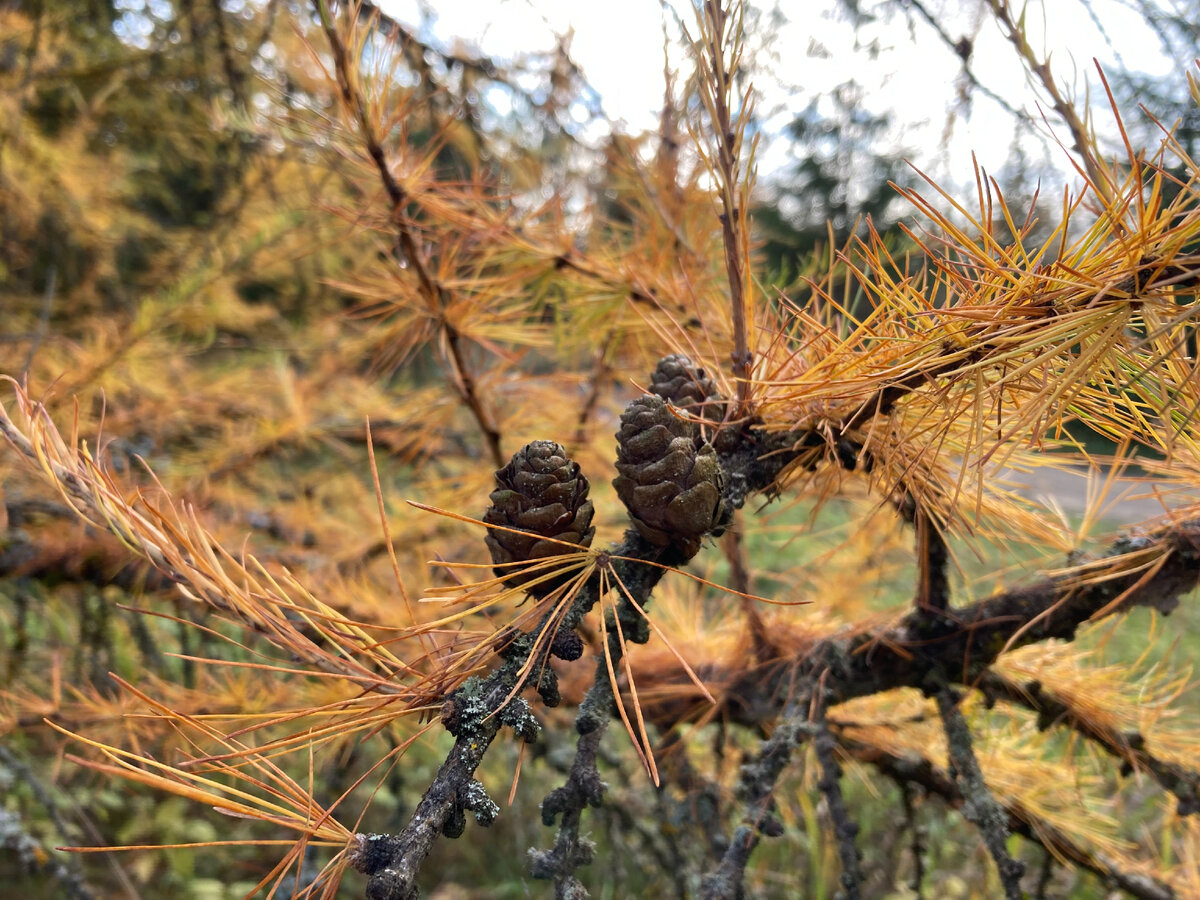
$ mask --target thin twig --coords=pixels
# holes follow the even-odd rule
[[[835,741],[829,729],[823,705],[818,703],[816,708],[814,749],[822,771],[818,786],[825,797],[833,824],[835,837],[842,866],[840,881],[846,900],[858,900],[861,896],[863,878],[858,850],[855,842],[859,829],[857,824],[851,818],[840,788],[841,768],[835,757]]]
[[[922,509],[917,509],[914,519],[918,568],[918,582],[915,603],[917,608],[934,613],[943,612],[949,607],[950,597],[949,584],[947,576],[948,550],[944,536],[929,514]]]
[[[598,807],[603,801],[606,786],[600,777],[597,765],[599,746],[611,718],[614,699],[604,660],[599,660],[592,685],[581,706],[580,717],[587,717],[591,730],[581,735],[577,743],[576,752],[566,783],[550,792],[542,802],[542,820],[544,825],[551,826],[560,814],[561,818],[553,849],[549,851],[529,850],[531,875],[536,878],[554,881],[556,898],[583,898],[588,896],[587,891],[575,877],[575,870],[592,862],[592,844],[579,834],[583,811],[589,806]]]
[[[579,835],[583,811],[588,807],[601,805],[605,788],[596,765],[600,742],[614,714],[617,701],[610,676],[610,666],[615,668],[624,655],[623,643],[619,636],[621,628],[633,638],[642,614],[623,596],[617,605],[616,626],[610,630],[606,650],[597,661],[592,683],[580,707],[575,727],[581,736],[567,782],[549,793],[542,803],[542,821],[549,827],[559,815],[563,816],[552,851],[530,850],[531,868],[535,878],[554,879],[557,898],[584,898],[588,893],[573,875],[577,869],[591,861],[591,844]],[[651,591],[663,574],[663,569],[640,567],[644,570],[635,582],[639,593],[633,597],[643,609],[649,601]]]
[[[577,419],[573,443],[578,446],[584,446],[587,441],[589,425],[597,407],[604,386],[613,373],[607,358],[615,338],[615,330],[610,329],[595,352],[595,362],[592,375],[589,380],[588,393]]]
[[[774,794],[775,785],[790,760],[793,749],[810,734],[808,719],[812,694],[802,692],[786,705],[770,738],[763,742],[757,758],[743,766],[738,788],[739,796],[745,803],[746,809],[742,823],[734,830],[727,849],[715,871],[705,876],[702,882],[701,893],[702,900],[733,900],[742,896],[746,865],[762,837],[782,835],[782,825],[776,817]]]
[[[1030,810],[1011,802],[1006,808],[1008,830],[1040,845],[1072,865],[1090,871],[1106,882],[1111,882],[1138,900],[1177,900],[1177,894],[1169,885],[1145,874],[1126,871],[1117,862],[1087,848]],[[875,745],[867,745],[839,735],[839,742],[843,750],[858,761],[869,764],[896,781],[915,785],[929,794],[939,796],[953,806],[962,806],[966,801],[958,784],[949,773],[927,760],[908,753],[893,754]]]
[[[218,51],[230,90],[236,103],[244,108],[246,103],[245,90],[245,75],[238,67],[235,61],[227,31],[224,11],[221,0],[210,0],[211,10],[214,20]]]
[[[351,112],[367,153],[377,171],[391,206],[391,220],[402,260],[415,274],[422,294],[434,309],[444,312],[451,302],[449,291],[433,274],[431,263],[422,252],[405,209],[412,199],[407,191],[394,177],[387,155],[368,112],[367,102],[358,89],[346,46],[333,22],[326,0],[313,0],[333,56],[338,85],[343,101]],[[439,321],[448,351],[454,383],[462,400],[475,419],[484,437],[493,465],[499,469],[505,462],[500,443],[500,434],[479,397],[477,383],[467,363],[461,333],[442,315]]]
[[[729,564],[729,587],[740,594],[738,601],[756,659],[767,655],[767,647],[770,642],[766,624],[755,600],[750,597],[753,582],[742,532],[742,525],[745,515],[743,510],[735,510],[729,528],[720,540],[721,550]]]
[[[973,48],[970,38],[964,36],[956,41],[930,12],[921,0],[905,0],[904,7],[916,10],[937,35],[940,40],[959,57],[961,64],[961,71],[973,89],[977,90],[999,105],[1004,111],[1026,125],[1035,125],[1035,119],[1023,110],[1017,108],[985,84],[976,76],[969,63]]]
[[[971,740],[971,731],[958,705],[959,697],[940,671],[934,670],[930,687],[942,718],[942,725],[946,733],[946,744],[958,789],[963,796],[962,815],[983,833],[983,841],[996,863],[1007,900],[1021,900],[1021,876],[1025,874],[1025,863],[1013,858],[1008,851],[1008,817],[985,782]]]
[[[721,542],[721,549],[730,566],[729,579],[729,586],[741,594],[747,594],[751,592],[752,580],[741,531],[743,512],[738,510]],[[755,611],[753,605],[745,608],[749,614]]]
[[[742,98],[736,123],[731,112],[735,86],[730,64],[736,65],[740,54],[740,2],[731,4],[737,15],[725,9],[720,0],[704,0],[702,14],[702,46],[700,56],[706,102],[709,106],[717,152],[713,173],[716,178],[722,211],[720,218],[730,296],[734,346],[732,354],[732,372],[738,384],[734,418],[744,417],[749,410],[753,356],[749,347],[747,265],[747,232],[748,198],[745,193],[740,163],[743,136],[747,118],[747,98]]]
[[[683,794],[669,818],[689,823],[704,839],[704,852],[701,857],[718,863],[726,849],[727,844],[724,832],[724,788],[701,772],[697,771],[690,758],[686,733],[676,730],[667,735],[659,750],[663,761],[664,783],[673,783]],[[714,738],[715,752],[720,759],[724,748],[724,740],[718,735]],[[685,842],[691,844],[690,840],[685,837]]]
[[[1046,900],[1047,895],[1047,891],[1050,886],[1054,870],[1054,858],[1048,849],[1043,849],[1043,858],[1037,883],[1033,895],[1034,900]]]
[[[924,855],[925,849],[924,840],[925,836],[923,825],[919,822],[914,795],[919,789],[910,782],[902,780],[897,782],[900,787],[905,818],[911,834],[911,852],[913,859],[913,873],[907,887],[916,894],[916,900],[924,900],[923,886],[924,876]]]
[[[1039,60],[1030,45],[1021,23],[1016,20],[1007,0],[987,0],[994,16],[1030,72],[1041,84],[1049,96],[1054,109],[1070,131],[1075,150],[1085,167],[1089,180],[1101,196],[1106,199],[1112,199],[1115,186],[1099,164],[1092,139],[1088,135],[1086,125],[1074,107],[1063,95],[1055,81],[1048,60]]]
[[[988,669],[973,683],[992,703],[998,698],[1036,712],[1039,728],[1047,728],[1056,723],[1069,728],[1091,741],[1122,762],[1122,766],[1136,772],[1147,771],[1162,788],[1177,798],[1176,814],[1182,817],[1200,812],[1200,771],[1159,757],[1148,749],[1145,738],[1139,731],[1121,732],[1095,721],[1086,714],[1074,708],[1068,700],[1036,681],[1019,684],[992,669]]]

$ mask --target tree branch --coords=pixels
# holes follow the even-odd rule
[[[597,756],[601,740],[615,712],[615,699],[609,666],[615,670],[623,655],[623,645],[618,630],[630,641],[643,644],[649,635],[643,616],[623,595],[617,605],[616,627],[609,630],[606,650],[597,661],[593,682],[580,707],[575,729],[580,733],[576,755],[565,784],[551,791],[542,802],[542,822],[551,827],[558,816],[562,816],[554,848],[550,851],[530,850],[531,871],[535,878],[554,879],[556,898],[579,900],[588,896],[587,891],[574,876],[574,871],[592,860],[592,846],[579,832],[583,812],[588,806],[597,807],[602,804],[605,787],[597,767]],[[652,590],[665,572],[661,568],[637,565],[626,561],[626,574],[636,577],[632,585],[625,583],[636,603],[645,609]]]
[[[916,607],[933,615],[947,610],[950,604],[950,590],[947,576],[948,550],[945,538],[929,514],[919,508],[915,513],[916,551],[918,566],[918,581],[916,597]]]
[[[842,870],[840,881],[845,891],[846,900],[860,900],[863,880],[859,855],[855,842],[859,829],[857,824],[851,818],[840,788],[841,768],[835,757],[835,740],[826,721],[824,707],[817,704],[816,734],[813,741],[816,754],[822,770],[819,787],[825,796],[833,824]]]
[[[973,42],[965,35],[956,41],[951,36],[920,0],[905,0],[905,6],[917,11],[944,44],[960,58],[962,64],[961,72],[973,89],[977,90],[999,105],[1003,110],[1026,126],[1036,125],[1034,118],[1027,113],[1015,107],[985,84],[981,82],[972,69],[969,62],[973,51]]]
[[[702,900],[733,900],[742,896],[745,869],[762,836],[780,836],[783,832],[782,825],[775,816],[774,787],[790,760],[793,749],[810,734],[808,711],[813,696],[809,693],[801,693],[785,706],[781,717],[770,738],[763,742],[757,760],[743,765],[737,794],[745,802],[746,810],[742,823],[734,831],[727,849],[715,871],[704,877],[701,888]]]
[[[368,113],[366,100],[357,88],[346,46],[333,22],[326,0],[315,0],[317,12],[332,53],[341,97],[357,126],[366,151],[377,171],[391,205],[391,217],[401,258],[415,274],[422,293],[433,308],[443,312],[450,304],[448,289],[437,280],[427,259],[421,250],[405,208],[413,200],[408,192],[394,177],[386,153]],[[439,321],[450,357],[453,379],[461,399],[474,417],[484,437],[493,465],[498,469],[505,464],[498,430],[484,409],[474,377],[466,363],[461,333],[442,315]]]
[[[938,616],[946,633],[930,637],[926,611],[914,610],[893,626],[782,647],[779,641],[773,644],[773,655],[756,667],[723,668],[715,663],[708,671],[708,683],[724,685],[719,710],[704,709],[704,715],[723,717],[733,723],[760,728],[778,716],[778,699],[823,684],[833,704],[902,687],[921,688],[932,666],[941,666],[951,682],[971,686],[1002,652],[1053,638],[1071,640],[1080,626],[1098,615],[1109,616],[1143,605],[1168,615],[1178,604],[1180,596],[1194,589],[1200,581],[1200,519],[1171,524],[1143,537],[1117,539],[1103,557],[1028,586],[998,594]],[[647,699],[642,706],[647,717],[664,728],[694,719],[698,711],[683,691],[674,698]]]
[[[1003,808],[987,786],[974,752],[970,730],[958,705],[960,696],[949,686],[942,671],[931,672],[930,685],[942,719],[955,784],[963,797],[962,812],[966,819],[976,825],[982,834],[984,842],[997,865],[1007,900],[1022,900],[1020,881],[1026,865],[1010,856],[1006,844],[1009,832]]]
[[[1177,798],[1176,814],[1182,817],[1200,812],[1200,771],[1160,758],[1147,748],[1145,737],[1138,731],[1122,732],[1094,721],[1074,708],[1068,700],[1036,681],[1017,683],[990,668],[973,683],[991,703],[999,698],[1037,713],[1039,728],[1045,729],[1057,723],[1071,729],[1091,741],[1122,762],[1124,768],[1130,771],[1146,771],[1167,791]]]
[[[535,676],[536,667],[523,677],[520,673],[537,646],[536,637],[551,623],[552,610],[539,628],[517,638],[504,649],[505,662],[486,678],[470,680],[451,694],[443,711],[443,722],[457,740],[404,829],[397,835],[360,835],[351,857],[351,865],[369,876],[367,896],[370,900],[412,900],[418,895],[417,880],[420,867],[439,835],[460,836],[465,798],[482,791],[472,776],[504,723],[514,727],[527,740],[535,739],[539,727],[519,694]],[[631,530],[622,544],[614,548],[614,555],[630,558],[613,560],[614,573],[635,597],[647,597],[665,570],[659,567],[641,565],[637,560],[653,560],[662,553]],[[599,600],[600,576],[598,572],[585,585],[558,624],[558,631],[573,630]],[[581,773],[586,770],[590,751],[592,769],[599,736],[578,750],[577,761]],[[572,864],[579,865],[577,845],[571,850]],[[607,710],[596,717],[597,723],[607,721]],[[489,814],[491,801],[477,803]],[[476,814],[481,824],[490,824],[490,818]]]
[[[1055,82],[1049,64],[1049,59],[1038,60],[1025,35],[1023,14],[1019,23],[1015,18],[1007,0],[987,0],[992,12],[1005,36],[1014,47],[1031,75],[1039,81],[1047,93],[1055,110],[1071,132],[1074,148],[1085,168],[1089,180],[1103,199],[1112,199],[1115,186],[1102,168],[1097,158],[1094,142],[1088,135],[1085,123],[1076,110],[1066,99]]]
[[[1069,836],[1018,804],[1006,802],[1007,826],[1011,831],[1043,846],[1050,852],[1074,865],[1092,872],[1105,881],[1110,881],[1139,900],[1175,900],[1176,894],[1168,885],[1149,876],[1124,871],[1117,862],[1078,844]],[[917,785],[930,794],[940,796],[952,806],[960,807],[967,801],[949,773],[925,759],[908,754],[892,754],[878,747],[864,744],[838,736],[843,750],[858,761],[870,764],[899,783]]]
[[[736,13],[727,10],[721,0],[704,0],[700,14],[701,46],[697,51],[701,69],[702,96],[712,121],[717,158],[708,162],[718,188],[721,207],[720,220],[730,297],[733,336],[732,371],[738,385],[734,419],[749,413],[750,383],[753,355],[749,348],[747,263],[748,251],[748,206],[740,159],[747,115],[745,96],[735,119],[730,107],[734,97],[736,71],[730,71],[730,64],[736,67],[741,55],[740,4],[733,2]]]
[[[22,864],[45,872],[61,885],[62,896],[78,900],[92,900],[93,895],[79,870],[78,857],[72,858],[69,866],[43,848],[38,840],[25,829],[19,813],[0,807],[0,846],[16,852]],[[60,837],[67,841],[75,840],[48,789],[25,762],[4,746],[0,744],[0,768],[8,771],[12,777],[25,783],[49,817]]]

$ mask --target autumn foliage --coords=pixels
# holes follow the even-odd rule
[[[698,2],[683,30],[693,66],[669,84],[658,133],[586,146],[569,127],[580,76],[565,46],[527,71],[430,45],[371,6],[316,3],[189,4],[139,17],[82,4],[20,4],[0,12],[0,249],[5,278],[0,626],[0,773],[18,786],[0,829],[26,881],[85,898],[173,885],[184,896],[411,897],[461,882],[501,897],[510,884],[574,899],[605,885],[626,896],[1062,896],[1108,884],[1138,898],[1200,897],[1200,728],[1187,665],[1200,643],[1163,622],[1193,622],[1200,565],[1200,391],[1195,328],[1200,309],[1200,169],[1165,121],[1156,143],[1109,157],[1023,37],[1023,21],[999,0],[987,6],[1045,90],[1079,179],[1053,202],[1016,210],[981,170],[971,203],[929,181],[898,189],[911,215],[885,234],[869,221],[842,248],[825,248],[787,294],[768,285],[754,229],[754,92],[739,75],[747,36],[741,3]],[[1076,519],[1016,489],[1024,474],[1049,468],[1085,474],[1090,504]],[[1113,522],[1107,505],[1136,468],[1162,509],[1148,521]],[[481,97],[503,89],[517,112],[507,123]]]

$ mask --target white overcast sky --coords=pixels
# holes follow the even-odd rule
[[[867,105],[874,111],[894,110],[896,144],[912,149],[913,162],[938,179],[961,185],[973,181],[971,154],[990,172],[998,173],[1011,153],[1012,119],[988,98],[976,93],[969,117],[963,117],[954,95],[959,61],[923,21],[910,31],[903,16],[868,24],[855,32],[836,3],[793,0],[781,5],[790,22],[767,37],[775,54],[774,77],[757,79],[766,135],[778,129],[815,96],[853,77],[865,88]],[[655,0],[381,0],[381,8],[408,25],[424,27],[446,45],[458,41],[494,57],[509,58],[554,48],[556,36],[572,31],[571,54],[601,98],[606,114],[628,132],[654,129],[663,96],[663,6]],[[1035,52],[1050,54],[1053,71],[1080,96],[1090,84],[1093,96],[1102,96],[1092,58],[1114,68],[1119,58],[1129,67],[1166,77],[1180,64],[1166,58],[1144,20],[1119,0],[1092,0],[1091,6],[1107,30],[1107,40],[1079,0],[1028,0],[1027,20]],[[925,0],[931,10],[947,9],[943,24],[953,38],[976,31],[975,22],[983,21],[970,64],[978,77],[1014,105],[1039,117],[1040,92],[1029,84],[1011,46],[977,1]],[[787,165],[786,142],[767,143],[758,162],[763,177]],[[673,0],[672,5],[690,27],[694,21],[689,0]],[[1051,159],[1056,168],[1066,170],[1066,156],[1055,148]],[[1043,142],[1025,143],[1034,158],[1044,154]],[[875,57],[854,48],[877,42]],[[1060,136],[1066,132],[1051,115],[1051,123]],[[1103,117],[1097,118],[1101,134],[1109,130]]]

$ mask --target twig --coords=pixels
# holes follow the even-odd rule
[[[807,718],[812,694],[803,693],[787,704],[770,738],[763,742],[757,759],[743,766],[738,788],[739,796],[745,803],[746,810],[742,823],[734,831],[727,849],[715,871],[705,876],[702,882],[701,893],[702,900],[733,900],[742,896],[745,869],[762,836],[778,836],[783,833],[781,824],[774,814],[775,806],[773,795],[775,784],[790,760],[793,749],[811,733]]]
[[[1096,156],[1093,141],[1089,138],[1085,124],[1071,103],[1066,100],[1054,80],[1048,60],[1039,60],[1033,51],[1020,24],[1014,18],[1008,0],[988,0],[992,12],[1032,75],[1037,78],[1049,96],[1054,109],[1070,131],[1075,150],[1083,163],[1090,181],[1104,199],[1112,199],[1115,186],[1101,168]]]
[[[1048,849],[1043,849],[1043,858],[1038,880],[1033,895],[1034,900],[1046,900],[1047,893],[1054,871],[1054,860],[1053,856]]]
[[[625,640],[641,643],[649,634],[638,606],[644,610],[649,601],[651,592],[662,576],[663,570],[657,567],[638,566],[626,561],[626,572],[634,577],[632,586],[626,585],[637,606],[623,595],[616,610],[616,627],[609,630],[607,650],[597,662],[592,684],[580,707],[575,726],[581,736],[567,782],[547,795],[542,804],[542,821],[549,827],[561,813],[562,819],[553,851],[529,850],[533,877],[555,880],[556,898],[581,900],[588,894],[574,876],[575,869],[591,861],[592,851],[590,843],[578,834],[584,809],[601,805],[605,788],[596,765],[600,742],[614,713],[616,700],[609,672],[624,656],[623,644],[619,634],[626,635]],[[631,533],[627,539],[634,543],[637,539]]]
[[[898,400],[922,385],[943,375],[953,373],[962,363],[960,359],[953,359],[926,369],[917,369],[910,373],[884,385],[840,422],[838,426],[839,436],[862,425],[872,417],[886,415],[890,413]]]
[[[1025,864],[1008,854],[1006,843],[1009,835],[1007,817],[1003,809],[987,786],[973,749],[970,730],[958,705],[959,697],[946,680],[944,674],[935,669],[931,674],[929,689],[936,700],[946,736],[949,757],[953,767],[955,781],[964,799],[962,810],[964,817],[978,827],[989,851],[997,865],[1007,900],[1022,900],[1020,880],[1025,870]]]
[[[246,102],[245,91],[245,75],[237,66],[235,61],[227,32],[223,9],[221,0],[210,0],[211,9],[214,20],[218,51],[220,55],[228,84],[235,101],[239,106],[244,107]]]
[[[835,757],[835,742],[825,718],[824,706],[818,703],[816,711],[814,749],[822,771],[818,785],[825,797],[833,823],[835,836],[842,868],[840,882],[845,891],[846,900],[858,900],[861,895],[863,877],[860,864],[860,858],[855,841],[860,827],[851,818],[840,789],[841,768]]]
[[[64,840],[71,841],[75,839],[70,829],[60,813],[57,805],[46,786],[34,773],[31,768],[6,747],[0,744],[0,763],[27,784],[37,800],[45,810],[59,835]]]
[[[1139,900],[1176,900],[1177,895],[1170,886],[1150,876],[1125,871],[1116,862],[1077,843],[1073,838],[1018,804],[1006,804],[1008,830],[1042,846],[1052,853],[1078,867],[1092,872],[1107,882],[1111,882]],[[874,766],[881,772],[897,781],[916,785],[930,794],[940,796],[954,807],[966,802],[957,784],[950,774],[927,760],[910,754],[892,754],[874,745],[867,745],[839,736],[841,748],[857,760]]]
[[[733,17],[720,0],[703,0],[701,27],[702,49],[699,53],[705,102],[712,120],[718,158],[711,167],[717,183],[722,212],[720,218],[730,296],[734,346],[732,354],[732,371],[737,383],[737,400],[733,418],[745,416],[749,410],[753,356],[749,348],[747,290],[746,277],[748,252],[746,218],[748,211],[740,164],[742,140],[747,119],[746,98],[744,98],[735,123],[730,110],[734,88],[734,73],[729,67],[736,67],[740,57],[740,3],[733,3],[739,14]],[[729,44],[729,59],[725,56]]]
[[[0,807],[0,847],[6,847],[16,852],[22,863],[46,872],[63,887],[64,896],[79,900],[91,900],[92,895],[76,865],[69,866],[47,852],[36,839],[25,830],[19,814]],[[46,812],[59,835],[65,840],[74,841],[73,836],[46,787],[27,765],[6,748],[0,744],[0,764],[28,786],[39,803]]]
[[[769,654],[770,639],[765,622],[758,608],[758,601],[751,598],[752,579],[746,553],[746,549],[742,534],[743,510],[735,510],[727,533],[720,539],[721,550],[729,564],[729,587],[743,596],[738,598],[745,626],[749,633],[755,659],[762,658]]]
[[[739,509],[721,541],[721,549],[730,566],[729,579],[729,586],[741,594],[750,594],[752,580],[745,552],[745,547],[741,532],[742,513]],[[754,607],[744,607],[750,613],[754,612]]]
[[[368,0],[358,0],[355,4],[360,20],[372,21],[383,35],[396,41],[407,49],[409,59],[423,61],[429,58],[440,60],[446,70],[463,70],[500,84],[508,91],[523,99],[531,109],[557,111],[552,108],[538,91],[522,85],[522,75],[534,73],[534,68],[511,63],[503,64],[490,56],[449,49],[421,39],[418,33],[387,13],[377,4]],[[579,137],[572,128],[565,127],[559,120],[556,132],[572,143],[579,144]],[[478,131],[472,121],[472,131]],[[533,58],[528,54],[524,54],[525,59]]]
[[[467,682],[452,694],[443,710],[442,719],[457,739],[403,830],[398,834],[360,834],[350,856],[350,865],[368,876],[367,896],[373,900],[413,900],[419,895],[416,882],[420,867],[439,835],[459,837],[465,825],[464,811],[470,807],[481,824],[488,825],[500,811],[472,777],[503,724],[509,724],[527,739],[535,738],[538,727],[523,699],[511,696],[520,689],[517,676],[525,658],[515,654],[485,679]]]
[[[601,806],[606,788],[597,768],[597,752],[611,714],[614,699],[603,660],[598,664],[595,678],[580,711],[580,718],[588,717],[592,730],[579,737],[575,756],[566,783],[550,792],[542,802],[542,823],[551,827],[561,813],[561,820],[553,849],[549,851],[529,849],[530,869],[534,878],[554,880],[556,898],[585,898],[589,894],[573,874],[578,868],[591,862],[594,848],[591,842],[581,836],[579,830],[584,808]]]
[[[421,250],[405,210],[411,199],[407,191],[393,176],[387,155],[368,113],[367,103],[357,88],[346,46],[333,22],[326,0],[313,0],[333,56],[339,89],[344,103],[351,112],[368,155],[377,171],[391,206],[391,220],[403,261],[415,273],[422,293],[431,306],[443,312],[450,304],[449,290],[435,278],[429,262]],[[506,462],[500,446],[500,435],[479,398],[477,385],[465,358],[461,335],[456,327],[443,316],[439,320],[449,354],[453,378],[461,399],[474,417],[484,437],[493,465],[498,469]]]
[[[1027,125],[1035,124],[1034,118],[1024,111],[1015,107],[1005,99],[985,84],[976,76],[969,63],[972,50],[971,41],[965,35],[956,42],[920,0],[904,0],[905,7],[916,10],[937,35],[942,42],[958,56],[961,61],[961,71],[973,89],[978,90],[1002,108],[1005,112]]]
[[[1200,771],[1158,757],[1147,748],[1145,738],[1139,731],[1119,732],[1112,728],[1098,723],[1076,709],[1065,699],[1036,681],[1019,684],[990,669],[973,683],[990,702],[1002,699],[1036,712],[1039,727],[1045,729],[1056,723],[1068,727],[1096,744],[1117,759],[1130,771],[1148,771],[1162,788],[1177,798],[1176,814],[1182,817],[1200,812]]]
[[[466,801],[473,799],[486,812],[481,824],[490,823],[491,801],[477,796],[482,789],[474,787],[473,774],[503,724],[516,728],[526,740],[535,739],[538,727],[529,712],[527,703],[517,695],[526,686],[518,679],[536,645],[535,636],[543,630],[541,626],[513,641],[505,650],[505,662],[486,678],[471,680],[451,694],[443,711],[443,721],[457,740],[404,829],[397,835],[359,835],[359,844],[352,853],[351,864],[370,877],[367,893],[370,900],[412,900],[416,895],[416,879],[421,865],[440,833],[461,834],[460,820]],[[665,570],[619,558],[613,562],[614,573],[634,597],[647,597]],[[581,590],[557,626],[571,631],[599,599],[600,576],[598,572]],[[662,550],[647,543],[632,531],[621,545],[614,548],[614,555],[634,559],[655,560]],[[599,735],[591,742],[582,742],[576,756],[580,772],[593,768]],[[607,721],[608,709],[596,723]],[[535,678],[536,667],[525,678]],[[571,864],[580,864],[572,853]],[[553,610],[542,626],[548,626]]]
[[[607,359],[608,354],[612,346],[615,334],[615,330],[610,330],[595,352],[595,364],[589,383],[588,394],[577,418],[575,435],[573,441],[575,445],[582,446],[586,444],[590,421],[595,413],[605,381],[612,375],[612,369]]]
[[[924,829],[919,820],[913,794],[918,790],[911,782],[901,780],[897,782],[900,787],[905,818],[911,833],[911,851],[913,859],[913,874],[907,886],[915,893],[917,900],[923,900],[924,862]]]
[[[722,786],[696,770],[689,757],[685,735],[678,730],[668,735],[661,749],[665,783],[670,782],[677,786],[683,795],[669,819],[688,822],[703,836],[705,847],[701,858],[707,857],[712,862],[719,862],[727,847],[727,838],[724,832],[723,798],[724,790]],[[723,739],[719,736],[714,740],[719,758],[724,745]]]
[[[945,538],[929,514],[924,509],[917,509],[914,518],[916,537],[916,551],[918,566],[918,582],[915,603],[917,608],[932,613],[944,612],[949,607],[950,597],[949,585],[947,576],[948,554]]]

